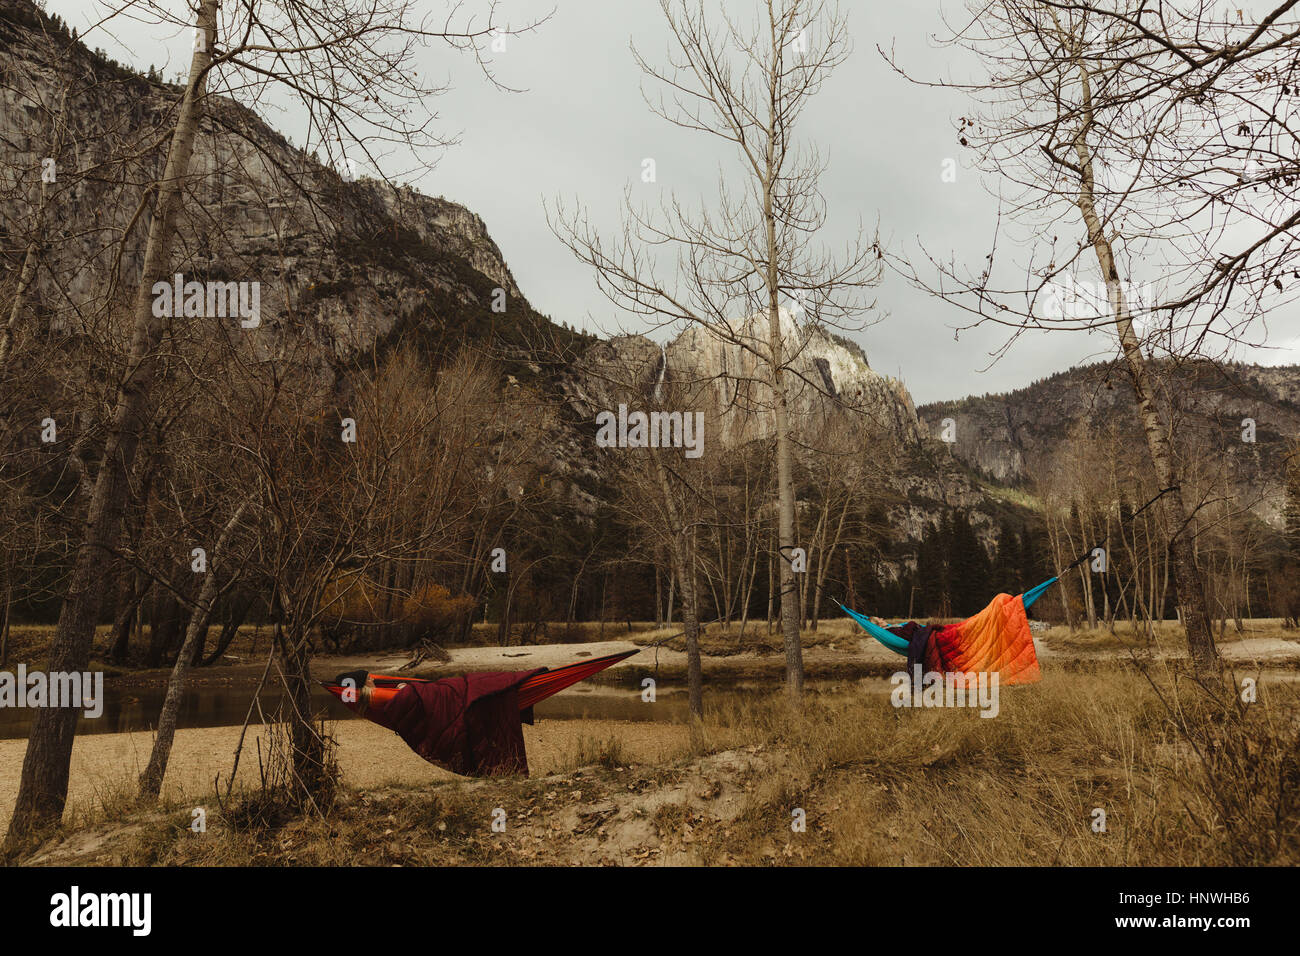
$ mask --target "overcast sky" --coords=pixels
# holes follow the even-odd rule
[[[554,16],[533,34],[508,38],[506,51],[494,57],[500,82],[526,91],[505,93],[487,84],[470,64],[439,47],[426,54],[431,73],[448,75],[454,88],[437,102],[444,131],[461,133],[460,144],[427,159],[431,167],[404,178],[419,190],[463,204],[482,217],[529,301],[553,319],[603,334],[641,330],[597,292],[591,273],[549,232],[542,201],[577,200],[587,207],[596,226],[611,233],[617,228],[624,191],[630,184],[651,199],[670,192],[690,202],[706,201],[716,188],[722,156],[706,137],[675,129],[645,107],[640,92],[641,78],[628,46],[632,38],[651,62],[664,63],[667,38],[657,0],[556,0]],[[800,130],[830,162],[821,187],[831,209],[825,241],[837,248],[862,225],[879,231],[890,251],[915,254],[918,238],[931,250],[976,264],[989,252],[997,207],[979,173],[965,167],[952,122],[970,106],[960,93],[917,87],[890,71],[875,47],[894,48],[898,59],[920,76],[968,75],[970,67],[930,40],[942,27],[939,0],[861,0],[845,3],[855,50],[808,109]],[[1111,356],[1105,335],[1061,332],[1026,335],[989,368],[1005,333],[991,328],[965,332],[954,342],[953,326],[965,323],[965,314],[888,274],[876,295],[879,321],[848,335],[863,346],[874,369],[903,379],[917,403],[1013,389],[1087,359]],[[47,0],[47,8],[78,28],[87,44],[142,70],[158,65],[169,79],[188,65],[191,38],[173,29],[115,19],[105,30],[83,35],[106,8],[89,0]],[[1269,352],[1238,356],[1271,364],[1300,363],[1300,314],[1269,317]],[[547,6],[530,0],[504,0],[504,22],[520,23]],[[300,116],[290,111],[267,118],[298,144]],[[644,157],[656,159],[657,183],[639,182]],[[957,182],[942,182],[943,162],[950,157],[958,162]],[[1234,0],[1233,9],[1260,7],[1261,2]],[[751,10],[750,0],[726,0],[728,6]],[[183,11],[181,0],[170,0],[168,9]],[[442,0],[429,0],[429,9],[443,10]]]

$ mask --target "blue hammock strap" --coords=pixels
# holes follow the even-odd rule
[[[1021,595],[1024,606],[1026,610],[1053,584],[1059,580],[1059,576],[1056,576],[1026,591]]]
[[[908,642],[904,639],[877,625],[867,617],[851,609],[837,601],[835,602],[869,634],[883,645],[901,655],[907,655]]]

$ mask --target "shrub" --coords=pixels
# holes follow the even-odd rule
[[[321,626],[322,635],[337,647],[344,645],[350,650],[391,646],[410,647],[417,643],[438,641],[462,623],[476,603],[469,595],[453,595],[441,584],[430,582],[405,591],[382,588],[368,577],[357,572],[348,572],[331,581],[322,596],[322,605],[330,610]]]

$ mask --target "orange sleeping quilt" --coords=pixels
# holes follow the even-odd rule
[[[984,610],[962,622],[936,629],[931,635],[924,654],[925,670],[947,673],[998,672],[1000,686],[1039,682],[1041,675],[1026,612],[1020,595],[998,594]]]

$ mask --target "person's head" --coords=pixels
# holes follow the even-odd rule
[[[358,670],[341,674],[335,678],[335,683],[345,687],[345,696],[348,690],[352,690],[355,696],[352,702],[357,713],[364,715],[369,708],[375,684],[370,674],[363,670]]]
[[[358,714],[365,716],[371,705],[373,692],[376,686],[372,677],[368,674],[365,680],[358,688],[356,705]]]

